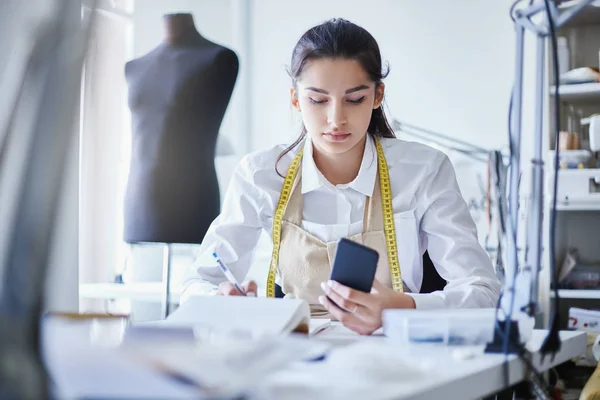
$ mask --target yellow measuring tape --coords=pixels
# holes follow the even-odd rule
[[[387,253],[391,276],[393,290],[397,292],[403,292],[403,286],[397,248],[393,209],[392,208],[392,195],[387,164],[380,141],[375,140],[376,147],[378,158],[378,165],[381,193]],[[303,154],[303,148],[294,158],[286,174],[273,220],[273,228],[272,232],[273,240],[273,247],[271,263],[268,275],[266,291],[267,297],[275,297],[275,281],[279,258],[279,254],[281,239],[281,229],[284,213],[291,194],[292,188]]]

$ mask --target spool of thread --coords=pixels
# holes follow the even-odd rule
[[[579,138],[579,134],[563,131],[559,132],[559,145],[558,147],[560,151],[569,150],[578,150],[580,147]]]

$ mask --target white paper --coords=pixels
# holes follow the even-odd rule
[[[211,343],[204,345],[191,346],[184,344],[177,344],[149,347],[145,345],[141,347],[132,346],[125,349],[131,356],[171,371],[194,382],[206,391],[219,396],[235,396],[255,390],[262,380],[271,374],[297,362],[311,360],[320,357],[328,351],[329,346],[319,342],[309,340],[305,337],[279,336],[254,340],[238,340],[222,341],[218,344]]]
[[[75,323],[58,319],[44,319],[43,331],[42,352],[45,365],[57,391],[57,398],[131,398],[158,399],[175,398],[179,399],[202,398],[201,393],[195,388],[183,384],[135,361],[126,357],[115,348],[94,345],[90,339],[90,325],[81,322]]]
[[[192,296],[175,311],[168,317],[164,324],[170,326],[187,326],[202,327],[224,332],[230,332],[250,333],[255,336],[266,335],[273,335],[291,332],[302,320],[309,324],[310,312],[308,304],[301,300],[288,300],[259,297],[225,296]]]

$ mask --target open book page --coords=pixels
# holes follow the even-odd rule
[[[310,309],[307,302],[297,299],[279,299],[260,297],[221,296],[192,296],[164,321],[163,326],[191,326],[199,328],[206,328],[229,332],[235,331],[240,332],[249,332],[253,335],[274,335],[294,332],[308,334],[310,319]]]

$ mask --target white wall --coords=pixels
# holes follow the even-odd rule
[[[368,29],[378,41],[385,61],[389,62],[391,69],[387,82],[387,97],[389,113],[392,117],[435,130],[487,147],[499,147],[506,144],[507,113],[510,88],[513,77],[514,41],[512,23],[508,15],[511,0],[463,0],[450,2],[446,0],[394,0],[366,2],[358,0],[306,0],[301,7],[277,0],[252,1],[252,44],[252,148],[259,148],[273,144],[296,134],[289,103],[288,89],[291,84],[284,68],[289,65],[292,49],[302,33],[312,26],[332,17],[344,17]]]
[[[198,32],[208,39],[226,46],[232,46],[233,37],[232,30],[232,6],[230,1],[198,0],[138,0],[135,5],[134,14],[134,56],[138,57],[148,52],[161,43],[164,37],[162,19],[163,15],[171,13],[189,13],[193,15]]]

